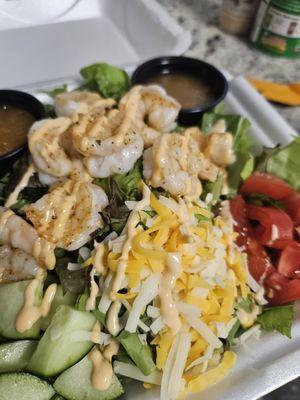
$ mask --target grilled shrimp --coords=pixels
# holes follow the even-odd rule
[[[172,194],[178,196],[183,195],[189,197],[197,197],[201,194],[202,190],[201,184],[199,178],[212,181],[216,180],[219,170],[220,169],[201,153],[201,147],[203,142],[203,138],[198,128],[189,128],[182,134],[165,134],[156,140],[153,146],[144,152],[143,165],[143,173],[145,178],[150,181],[153,187],[161,187],[168,191]]]
[[[77,122],[80,114],[86,114],[93,109],[103,110],[107,108],[110,108],[115,105],[115,99],[106,99],[102,98],[99,94],[95,93],[75,91],[58,94],[55,98],[55,111],[57,116],[67,117],[71,118],[73,122]]]
[[[76,250],[85,244],[90,238],[90,234],[98,228],[103,226],[103,222],[99,212],[103,210],[108,204],[108,200],[104,191],[98,186],[88,182],[67,180],[67,181],[52,188],[52,190],[34,203],[24,207],[27,218],[31,221],[38,233],[41,237],[57,246],[70,250]]]
[[[71,124],[71,119],[64,117],[53,119],[47,119],[39,121],[33,124],[29,132],[28,139],[29,149],[37,169],[42,172],[55,177],[61,177],[66,176],[72,171],[72,161],[67,151],[66,142],[67,142],[71,145],[69,140],[64,136],[68,136],[68,130]]]
[[[30,279],[35,277],[39,269],[39,265],[33,257],[22,250],[14,248],[8,245],[0,245],[0,281],[17,281],[26,279]]]
[[[233,136],[229,133],[224,132],[224,133],[215,132],[206,136],[204,142],[204,152],[205,156],[209,158],[213,163],[221,167],[225,167],[229,165],[234,161],[233,142]]]
[[[72,130],[72,136],[74,145],[78,152],[85,156],[84,161],[87,169],[91,176],[96,177],[106,177],[116,173],[124,173],[132,169],[136,161],[142,154],[144,145],[142,137],[136,132],[135,125],[135,118],[138,106],[138,97],[132,97],[123,110],[112,110],[105,115],[97,111],[93,111],[80,117],[78,123],[73,125]]]
[[[27,222],[10,210],[0,206],[0,244],[4,245],[8,245],[15,249],[18,249],[26,253],[30,256],[33,256],[39,265],[50,269],[54,268],[55,264],[54,246],[45,240],[40,238],[39,237],[36,230]]]
[[[131,89],[121,100],[119,106],[121,110],[127,107],[127,104],[130,100],[132,96],[139,98],[135,124],[138,132],[143,136],[145,147],[151,146],[158,137],[163,133],[167,133],[176,127],[176,120],[181,106],[177,101],[167,94],[163,88],[157,85],[151,85],[149,86],[137,86]]]

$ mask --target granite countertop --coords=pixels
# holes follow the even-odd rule
[[[189,30],[192,34],[192,45],[185,55],[201,58],[218,67],[226,69],[235,76],[240,75],[271,80],[275,82],[300,82],[300,60],[288,60],[270,57],[250,47],[246,39],[242,39],[222,32],[218,27],[217,19],[218,11],[221,0],[158,0],[180,24],[185,30]],[[273,105],[287,121],[300,133],[300,107],[289,107]]]

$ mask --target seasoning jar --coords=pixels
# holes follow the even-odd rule
[[[300,0],[261,0],[256,19],[251,35],[251,40],[256,47],[265,52],[275,56],[279,56],[289,58],[300,58]]]
[[[222,30],[228,33],[236,35],[244,35],[248,33],[252,25],[256,9],[258,4],[258,0],[223,0],[219,13],[219,24]]]

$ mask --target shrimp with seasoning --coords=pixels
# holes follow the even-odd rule
[[[183,134],[172,133],[163,135],[155,141],[154,145],[144,152],[143,165],[143,174],[153,187],[161,187],[168,191],[173,195],[194,198],[199,197],[202,191],[202,187],[199,178],[215,182],[220,168],[202,153],[203,136],[198,128],[190,128],[185,130]]]
[[[98,228],[103,227],[103,221],[99,212],[103,210],[108,204],[108,200],[104,191],[98,186],[88,182],[68,180],[54,187],[50,191],[36,202],[24,207],[25,215],[32,223],[40,236],[55,245],[71,251],[79,248],[90,240],[90,234]]]
[[[94,177],[107,177],[116,173],[125,173],[132,169],[135,163],[142,154],[144,145],[142,136],[137,133],[135,122],[139,97],[132,97],[127,103],[123,110],[111,110],[105,115],[96,110],[84,115],[80,117],[78,123],[74,124],[72,128],[72,133],[73,143],[75,147],[84,157],[84,163],[90,175]]]
[[[14,248],[8,245],[0,245],[0,282],[4,282],[17,281],[21,280],[30,279],[36,276],[40,267],[34,258],[34,257],[28,254],[22,250],[17,248]]]
[[[79,115],[87,114],[89,112],[94,109],[101,110],[108,108],[110,108],[116,104],[115,100],[111,98],[107,99],[103,98],[97,93],[75,91],[70,92],[65,92],[57,95],[54,100],[55,106],[55,111],[57,116],[67,117],[71,118],[73,122],[77,122],[79,118]]]
[[[34,258],[40,267],[51,269],[54,268],[56,259],[55,258],[54,250],[55,246],[44,239],[40,238],[36,230],[27,222],[10,210],[0,206],[0,244],[9,246],[13,249],[17,249]],[[13,255],[8,248],[4,248],[4,251],[7,257],[11,258]],[[21,256],[19,252],[17,256]],[[32,270],[34,273],[34,266]]]
[[[72,162],[71,157],[68,151],[73,150],[70,148],[71,142],[65,137],[69,135],[68,130],[71,124],[71,120],[66,117],[59,117],[61,118],[49,119],[45,119],[34,123],[31,128],[28,135],[28,143],[30,152],[37,170],[54,177],[63,177],[68,175],[72,170]],[[69,148],[66,145],[68,142]]]
[[[128,103],[132,97],[138,97],[138,107],[135,119],[136,130],[142,135],[144,142],[146,148],[152,145],[157,138],[163,133],[167,133],[173,130],[176,126],[176,120],[181,106],[175,99],[168,95],[162,87],[155,85],[151,85],[147,86],[137,86],[131,89],[121,100],[119,106],[120,110],[125,109]]]

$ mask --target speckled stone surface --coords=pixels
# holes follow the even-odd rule
[[[252,77],[268,79],[278,82],[300,82],[300,60],[288,60],[270,57],[252,48],[246,40],[222,32],[218,27],[217,21],[218,11],[221,0],[158,0],[180,24],[183,28],[191,32],[193,40],[190,48],[186,53],[187,55],[204,59],[220,68],[225,68],[235,76],[240,75]],[[291,107],[275,106],[280,113],[287,119],[296,130],[300,133],[300,107]]]

